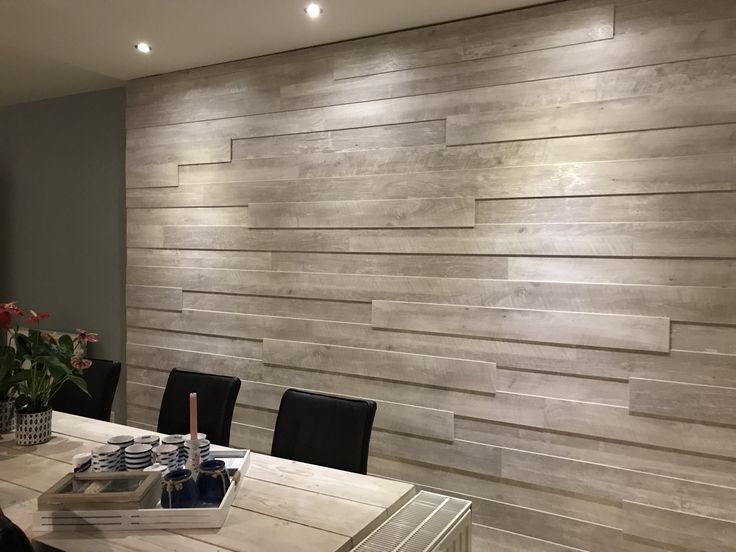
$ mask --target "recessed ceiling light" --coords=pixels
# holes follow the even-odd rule
[[[150,53],[152,50],[151,46],[147,43],[143,42],[141,42],[134,45],[135,49],[136,49],[140,52],[146,54]]]
[[[310,3],[304,10],[310,18],[317,18],[322,14],[323,10],[319,4],[315,3]]]

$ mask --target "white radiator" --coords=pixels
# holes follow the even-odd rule
[[[354,548],[352,552],[471,552],[471,502],[421,490],[417,495]]]

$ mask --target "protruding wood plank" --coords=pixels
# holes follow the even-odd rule
[[[404,353],[281,340],[263,339],[263,357],[264,363],[374,378],[463,390],[490,393],[495,392],[495,364],[491,362],[483,362]]]
[[[629,409],[632,414],[640,414],[668,418],[736,426],[736,387],[728,387],[701,385],[671,381],[631,378],[629,386],[630,390]]]
[[[485,223],[533,223],[556,222],[629,222],[676,221],[703,221],[736,220],[736,192],[702,193],[592,197],[558,198],[537,198],[477,201],[476,222],[480,224]]]
[[[613,34],[613,6],[602,6],[568,12],[551,12],[548,7],[536,8],[398,33],[387,37],[365,39],[354,43],[354,49],[336,59],[335,79],[343,79],[411,68],[456,62],[611,38]]]
[[[734,87],[715,88],[710,92],[690,95],[653,97],[647,96],[576,103],[554,107],[513,111],[498,111],[479,114],[450,116],[447,123],[447,145],[460,145],[598,134],[609,132],[622,132],[736,122],[736,109],[730,99],[736,92]]]
[[[736,539],[736,523],[726,521],[712,517],[691,515],[671,509],[658,508],[631,501],[623,501],[623,531],[628,535],[658,542],[666,546],[671,545],[689,550],[694,550],[706,552],[730,552]]]
[[[373,301],[372,327],[379,328],[490,338],[541,342],[632,350],[669,352],[670,323],[668,318],[626,316],[606,314],[548,311],[403,302]]]
[[[445,123],[443,119],[423,122],[329,131],[313,133],[273,136],[233,140],[232,160],[304,155],[319,153],[333,153],[415,146],[445,144]]]
[[[249,203],[249,226],[253,228],[376,228],[391,227],[414,228],[437,227],[472,227],[475,223],[475,202],[473,198],[449,198],[364,201],[278,203]]]
[[[181,311],[183,307],[183,293],[181,288],[171,287],[143,286],[135,285],[126,285],[126,306],[131,307],[138,307],[142,308]]]

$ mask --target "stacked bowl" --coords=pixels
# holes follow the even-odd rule
[[[144,444],[136,443],[125,448],[125,466],[127,470],[142,470],[148,467],[152,464],[152,446],[149,444]]]
[[[154,460],[159,464],[166,467],[168,470],[172,471],[178,468],[179,464],[179,450],[177,446],[173,444],[162,444],[153,448]]]
[[[180,466],[186,462],[187,458],[187,453],[184,442],[185,440],[183,435],[179,434],[174,434],[172,435],[164,436],[161,440],[162,444],[171,445],[176,446],[178,450],[178,454],[177,465]]]
[[[117,471],[125,471],[124,450],[130,445],[134,444],[134,437],[130,435],[117,435],[109,438],[107,442],[108,444],[116,446],[120,448],[120,464]]]
[[[106,472],[117,471],[120,469],[122,452],[118,446],[108,444],[95,447],[91,450],[92,462],[92,468],[94,472]]]

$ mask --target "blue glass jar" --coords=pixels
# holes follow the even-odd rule
[[[164,477],[161,499],[161,504],[162,508],[191,508],[200,506],[200,498],[198,486],[194,479],[191,471],[187,469],[178,469],[168,473]]]
[[[202,462],[199,467],[199,476],[197,482],[201,501],[206,504],[219,506],[223,499],[230,485],[230,479],[225,466],[225,461],[214,459]]]

